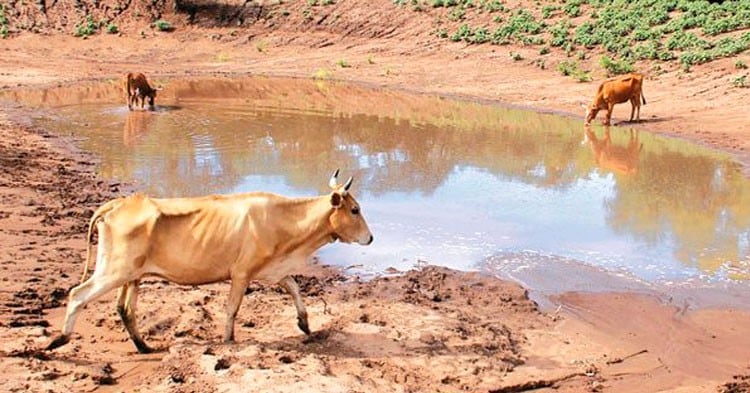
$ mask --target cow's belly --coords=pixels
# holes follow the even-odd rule
[[[252,279],[274,284],[278,282],[287,275],[294,274],[300,271],[305,267],[308,258],[305,256],[293,256],[281,259],[277,259],[267,264],[252,277]]]
[[[146,273],[156,275],[177,283],[187,285],[195,285],[211,283],[230,279],[231,266],[237,261],[239,253],[239,246],[235,247],[227,246],[226,242],[209,241],[193,244],[188,241],[169,242],[173,246],[153,247],[145,263]]]

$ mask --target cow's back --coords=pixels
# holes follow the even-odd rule
[[[138,89],[143,95],[153,90],[149,84],[146,77],[143,73],[134,73],[130,72],[126,74],[124,81],[125,88],[129,94],[133,94]]]
[[[599,92],[606,102],[621,103],[628,101],[634,96],[639,97],[641,90],[643,77],[641,74],[633,73],[627,75],[605,81],[600,85]]]

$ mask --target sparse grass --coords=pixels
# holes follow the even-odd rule
[[[375,64],[374,57],[372,55],[368,55],[367,60],[368,64]]]
[[[227,53],[221,52],[216,55],[216,60],[219,62],[227,62],[230,60],[230,56]]]
[[[748,67],[746,63],[742,60],[737,60],[734,65],[735,69],[747,69]]]
[[[569,76],[575,80],[579,82],[590,82],[592,79],[590,72],[581,69],[577,61],[565,60],[558,64],[557,69],[561,74],[565,76]]]
[[[257,51],[263,53],[267,52],[268,48],[268,42],[265,40],[262,39],[256,43],[256,47]]]
[[[316,80],[325,80],[329,79],[333,76],[333,72],[331,70],[323,68],[319,68],[313,73],[312,78]]]
[[[335,4],[335,0],[306,0],[306,4],[309,6],[325,6]]]
[[[747,88],[748,86],[747,79],[747,75],[742,75],[732,79],[732,82],[731,80],[733,86],[739,88]]]
[[[5,11],[5,5],[0,4],[0,35],[3,39],[7,38],[9,34],[8,23],[7,16],[6,18]]]
[[[509,54],[512,60],[517,61],[523,60],[523,58],[521,54],[516,52],[512,52],[512,50]]]
[[[344,59],[339,59],[336,63],[339,67],[344,68],[349,68],[353,66]]]
[[[302,12],[303,18],[307,21],[309,21],[313,19],[313,13],[311,9],[309,8],[305,8]]]
[[[107,33],[112,34],[117,34],[119,31],[118,26],[112,23],[109,23],[106,29]]]

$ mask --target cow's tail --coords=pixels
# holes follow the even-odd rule
[[[647,103],[645,97],[645,96],[641,90],[641,96],[643,105],[646,105]]]
[[[86,240],[87,244],[87,250],[86,259],[81,279],[81,284],[85,281],[89,268],[90,261],[92,254],[93,238],[94,228],[99,220],[103,219],[103,215],[111,211],[119,205],[120,199],[114,199],[104,204],[95,211],[89,222],[87,236]]]

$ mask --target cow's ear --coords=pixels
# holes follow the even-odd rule
[[[332,207],[336,208],[340,208],[341,207],[343,198],[342,197],[338,192],[335,192],[331,194],[331,203]]]

